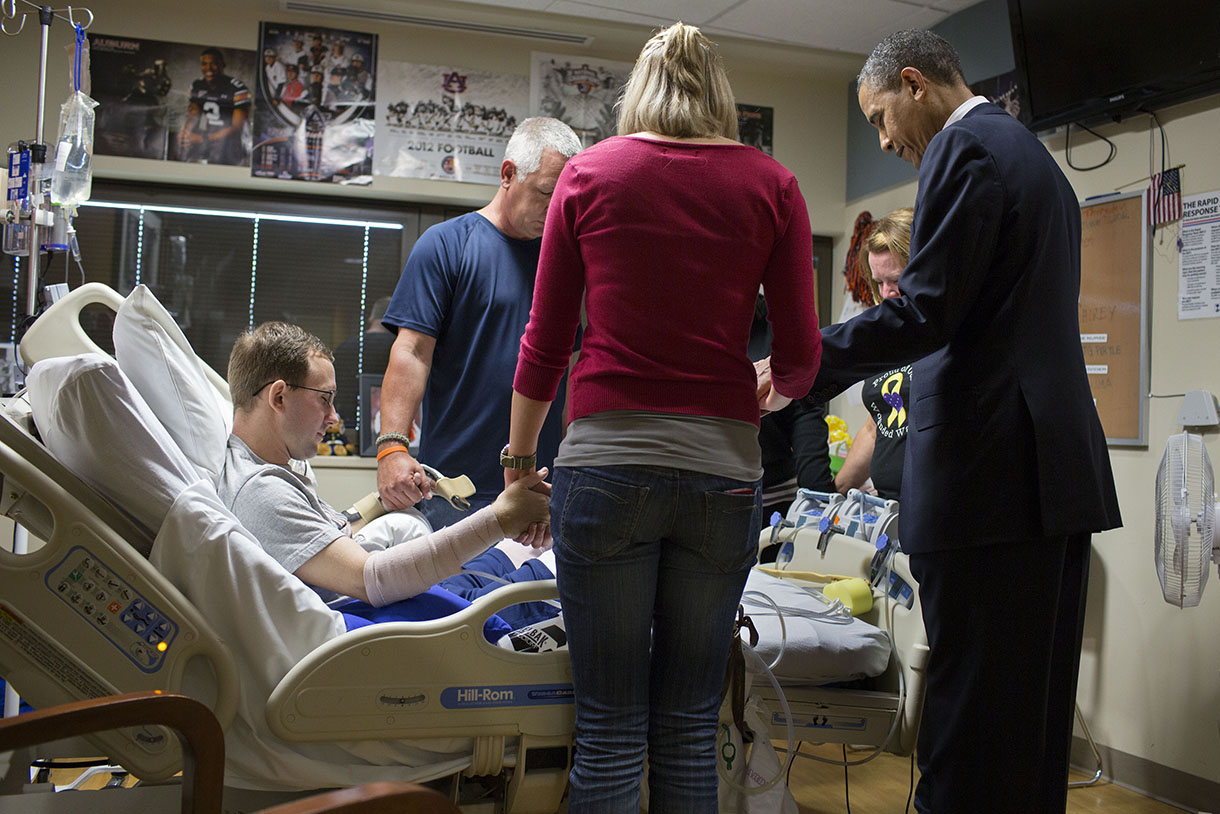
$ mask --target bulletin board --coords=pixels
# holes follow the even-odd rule
[[[1108,444],[1115,446],[1146,446],[1149,358],[1149,293],[1150,245],[1145,195],[1139,192],[1082,202],[1081,283],[1079,313],[1081,340],[1090,386]]]

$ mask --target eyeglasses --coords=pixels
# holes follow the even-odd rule
[[[323,394],[325,398],[326,405],[333,408],[336,390],[330,389],[320,389],[297,384],[285,383],[289,387],[307,390]],[[256,395],[263,389],[279,380],[273,380],[265,383],[256,389],[252,395]]]

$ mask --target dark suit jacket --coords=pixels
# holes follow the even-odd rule
[[[823,328],[823,364],[810,396],[826,400],[866,376],[915,361],[902,495],[902,548],[915,553],[1024,538],[1101,531],[1121,524],[1106,444],[1089,388],[1079,335],[1080,211],[1075,193],[1043,145],[1015,119],[993,104],[982,104],[932,138],[921,163],[909,262],[899,281],[902,297],[890,299],[849,321]]]

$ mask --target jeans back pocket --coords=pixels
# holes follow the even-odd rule
[[[636,527],[650,490],[646,487],[611,479],[584,469],[574,469],[571,474],[558,523],[559,534],[564,545],[587,559],[594,561],[614,556],[628,547],[634,540]]]

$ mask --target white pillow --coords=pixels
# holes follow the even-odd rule
[[[134,384],[161,423],[199,473],[215,485],[224,462],[227,441],[232,422],[232,409],[227,400],[208,379],[201,362],[173,318],[145,285],[138,285],[117,311],[113,332],[116,357],[121,369]]]
[[[48,449],[75,474],[152,531],[157,530],[182,490],[200,478],[159,422],[134,386],[111,358],[94,353],[38,361],[27,376],[30,403],[36,425]]]
[[[889,637],[885,632],[861,619],[845,615],[830,617],[818,616],[829,607],[819,596],[820,587],[780,578],[753,569],[749,572],[742,603],[760,635],[755,651],[769,664],[778,656],[783,645],[783,656],[773,670],[777,679],[786,684],[825,684],[879,675],[885,671],[890,655]],[[761,592],[782,608],[791,608],[794,612],[785,612],[783,629],[774,608],[749,593]]]

